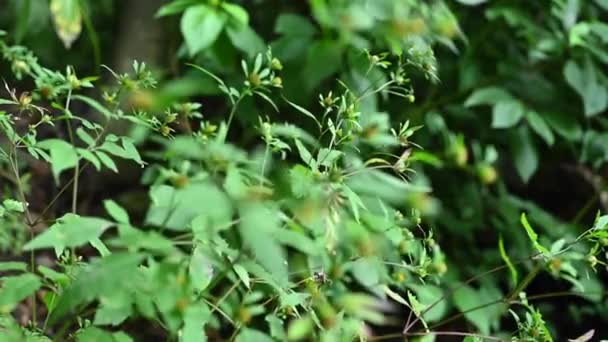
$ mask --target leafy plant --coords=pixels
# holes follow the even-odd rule
[[[590,341],[605,312],[603,275],[607,254],[607,216],[589,215],[596,206],[607,210],[603,171],[606,161],[606,99],[604,2],[409,1],[367,0],[296,3],[174,0],[161,6],[156,14],[177,33],[168,40],[184,42],[169,53],[174,57],[168,72],[154,73],[145,63],[135,62],[128,73],[101,66],[101,76],[78,77],[76,67],[51,68],[21,43],[38,46],[30,24],[45,10],[62,44],[87,62],[89,48],[97,61],[103,58],[96,25],[103,2],[54,0],[47,4],[10,2],[17,16],[7,21],[14,26],[0,43],[6,76],[6,92],[0,100],[0,173],[3,195],[0,207],[0,251],[11,256],[0,267],[0,334],[11,340],[123,341],[157,339],[188,341],[221,340],[368,340],[408,338],[429,341],[455,335],[466,340],[550,341],[563,339],[573,326],[586,328],[575,341]],[[551,178],[560,177],[563,163],[584,196],[561,192],[559,206],[539,197],[538,188],[556,188]],[[550,299],[565,296],[580,297],[582,305],[572,305]],[[122,179],[128,186],[107,185],[106,181]],[[77,43],[86,32],[90,47]],[[580,183],[588,183],[594,194],[589,195]]]

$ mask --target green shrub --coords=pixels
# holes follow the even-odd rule
[[[542,341],[574,336],[560,325],[565,310],[560,300],[537,305],[535,301],[564,296],[580,296],[586,305],[569,305],[568,312],[586,342],[594,333],[584,319],[599,321],[606,309],[600,272],[605,266],[608,217],[587,214],[606,195],[600,171],[607,161],[605,112],[608,102],[605,65],[606,2],[408,1],[370,0],[344,1],[311,0],[308,4],[289,4],[176,0],[160,8],[157,17],[174,17],[184,44],[174,53],[182,66],[174,79],[159,80],[145,63],[135,62],[129,74],[106,68],[100,76],[79,78],[73,66],[59,72],[44,66],[30,50],[15,43],[28,42],[27,25],[35,2],[12,3],[20,15],[0,44],[5,68],[12,70],[0,106],[0,164],[3,192],[0,214],[1,251],[15,256],[0,264],[3,273],[0,291],[0,332],[9,340],[250,340],[365,340],[410,338],[426,341],[457,335],[468,341],[487,340]],[[524,196],[536,184],[556,186],[544,177],[558,163],[569,163],[598,194],[573,204],[577,213],[552,213]],[[83,26],[91,42],[91,53],[101,60],[100,43],[91,16],[104,2],[52,0],[47,11],[63,46],[77,45]],[[140,185],[88,194],[96,180],[140,178],[146,195],[136,198]],[[83,197],[93,198],[93,209],[83,204]],[[47,195],[36,200],[37,186]],[[254,20],[270,13],[269,22]],[[15,84],[28,91],[12,90]]]

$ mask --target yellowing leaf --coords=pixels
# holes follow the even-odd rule
[[[82,30],[82,15],[80,5],[78,0],[51,0],[50,4],[50,8],[56,32],[66,48],[69,49],[73,43],[79,36]]]

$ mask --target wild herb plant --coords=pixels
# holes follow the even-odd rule
[[[589,304],[567,311],[577,323],[606,311],[601,280],[606,261],[606,216],[598,216],[593,227],[579,234],[579,222],[596,200],[605,197],[600,173],[605,161],[605,78],[600,67],[605,61],[601,2],[512,3],[459,0],[463,7],[450,2],[373,0],[309,2],[304,16],[298,8],[277,14],[273,1],[242,7],[238,1],[176,1],[161,8],[159,17],[179,14],[184,46],[175,54],[192,62],[184,71],[208,95],[222,95],[222,100],[167,95],[143,63],[136,63],[128,75],[101,68],[114,85],[95,78],[79,78],[72,66],[61,72],[44,68],[27,48],[0,43],[5,65],[12,70],[1,105],[2,149],[0,163],[2,186],[0,249],[18,256],[25,251],[28,260],[1,262],[0,331],[9,340],[223,340],[322,340],[439,339],[457,335],[468,341],[493,340],[532,341],[562,339],[554,308],[540,301],[568,296],[584,298]],[[515,193],[519,178],[534,185],[533,176],[559,152],[577,160],[576,168],[597,192],[568,225]],[[80,204],[86,184],[95,182],[96,172],[130,174],[129,163],[141,166],[148,201],[106,198],[103,202],[106,214]],[[76,42],[83,26],[99,60],[99,44],[89,15],[103,2],[53,0],[50,7],[53,24],[66,47]],[[29,17],[24,14],[7,40],[23,41]],[[529,289],[540,276],[568,291]],[[52,185],[43,185],[51,197],[42,202],[36,198],[46,169],[52,176]],[[259,14],[276,13],[269,27],[253,20]],[[592,329],[575,340],[586,341],[595,335]],[[30,0],[16,7],[29,12]],[[113,130],[130,123],[133,131]],[[133,208],[147,206],[144,216]],[[489,106],[491,119],[482,118]]]

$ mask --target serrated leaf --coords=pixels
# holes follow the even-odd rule
[[[56,322],[71,310],[80,305],[86,304],[101,297],[112,298],[118,295],[124,299],[124,295],[118,292],[130,292],[136,284],[133,281],[133,277],[139,272],[138,268],[145,255],[134,253],[115,253],[106,257],[92,261],[91,263],[77,270],[73,281],[69,287],[65,289],[60,297],[55,309],[51,314],[49,321],[52,324]]]
[[[91,240],[98,237],[107,229],[112,226],[111,222],[101,219],[93,217],[82,217],[78,215],[69,213],[65,215],[49,228],[29,242],[24,246],[24,250],[33,250],[53,247],[58,255],[62,252],[64,248],[71,247],[78,247],[87,243]]]
[[[15,305],[32,294],[42,286],[42,284],[37,276],[33,274],[27,273],[22,275],[3,277],[0,290],[0,313],[6,314],[11,312]]]
[[[256,260],[268,271],[279,284],[285,285],[288,280],[287,261],[285,252],[274,236],[279,228],[278,211],[269,204],[255,203],[251,203],[242,206],[239,210],[241,221],[239,225],[239,229],[244,243],[254,255]]]

